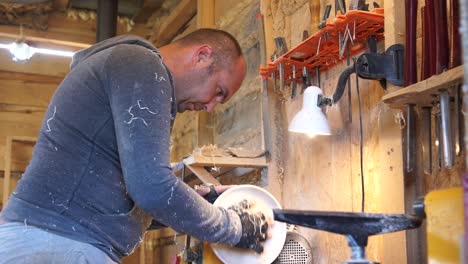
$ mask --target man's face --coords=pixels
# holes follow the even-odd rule
[[[211,112],[217,104],[227,102],[240,87],[245,76],[245,64],[243,59],[239,58],[231,67],[227,68],[215,69],[210,72],[210,65],[194,69],[186,74],[183,78],[184,91],[183,98],[177,99],[178,108],[178,112],[207,110],[207,112]]]

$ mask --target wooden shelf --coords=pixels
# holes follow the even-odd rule
[[[187,169],[186,176],[190,175],[187,172],[191,172],[200,179],[203,183],[210,184],[219,184],[214,175],[206,171],[204,167],[210,166],[211,167],[226,167],[230,169],[223,169],[222,172],[225,173],[233,169],[238,168],[266,168],[268,164],[267,158],[264,156],[253,158],[224,157],[214,157],[206,156],[196,153],[194,153],[182,161],[178,163],[173,166],[173,171],[176,176],[180,176],[184,167],[188,168]]]
[[[463,83],[464,71],[463,65],[457,67],[444,72],[438,75],[435,75],[427,79],[383,96],[382,100],[393,108],[404,108],[409,104],[413,104],[419,106],[428,106],[433,105],[434,101],[438,101],[438,92],[442,89],[448,89],[453,96],[453,89],[449,89],[455,87]]]
[[[249,158],[227,157],[213,157],[205,156],[198,154],[192,154],[187,158],[182,161],[187,165],[211,166],[226,167],[224,166],[235,167],[267,167],[267,161],[265,156],[254,158]]]

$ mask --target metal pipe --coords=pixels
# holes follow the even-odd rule
[[[424,173],[430,175],[432,174],[432,139],[431,118],[431,114],[432,108],[430,107],[422,107],[422,143],[423,141],[422,148],[423,146],[422,155],[422,159],[423,163]]]
[[[441,120],[442,135],[443,145],[444,163],[446,168],[452,168],[454,162],[453,139],[451,131],[452,131],[451,127],[450,104],[450,96],[447,90],[442,90],[440,93]]]
[[[116,36],[117,26],[118,4],[118,0],[98,0],[97,17],[97,22],[96,43],[112,37]]]
[[[442,151],[441,128],[441,120],[440,113],[437,113],[435,117],[435,133],[436,137],[437,155],[437,167],[439,171],[441,170],[442,166]]]
[[[462,137],[461,134],[463,130],[462,127],[462,123],[461,118],[462,114],[461,109],[462,104],[461,95],[461,86],[456,86],[454,105],[455,105],[454,126],[453,126],[455,138],[454,139],[455,155],[458,156],[461,154],[461,149],[463,145]]]
[[[464,15],[468,13],[468,2],[465,0],[460,0],[460,15],[461,19],[460,24],[461,24],[460,31],[462,38],[463,61],[464,63],[464,75],[465,81],[464,79],[463,93],[465,100],[463,100],[463,112],[467,113],[468,109],[468,100],[465,99],[468,98],[468,16]],[[465,149],[467,149],[468,139],[468,133],[465,133],[464,138]],[[468,115],[464,114],[464,124],[468,124]],[[468,165],[468,155],[465,155],[465,161]]]
[[[408,173],[413,171],[415,162],[415,142],[416,144],[415,135],[415,123],[414,110],[414,106],[413,104],[409,104],[408,106],[407,104],[407,134],[406,155],[406,172]]]

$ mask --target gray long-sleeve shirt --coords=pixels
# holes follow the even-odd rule
[[[106,40],[78,53],[74,56],[70,72],[59,86],[52,99],[42,125],[32,159],[0,217],[8,221],[24,222],[63,236],[90,243],[103,250],[116,261],[132,252],[141,240],[152,218],[177,230],[207,241],[235,244],[240,240],[241,228],[239,217],[234,212],[212,206],[197,194],[187,185],[173,175],[170,165],[170,131],[175,117],[176,109],[172,78],[157,50],[145,40],[130,35]]]

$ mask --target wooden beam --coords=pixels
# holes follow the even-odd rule
[[[205,184],[220,185],[219,181],[215,178],[202,167],[201,166],[193,165],[187,165],[186,163],[186,167],[191,171]]]
[[[383,207],[392,212],[405,212],[405,198],[406,194],[404,185],[405,179],[403,176],[403,166],[401,157],[403,156],[402,139],[400,129],[393,121],[393,114],[390,110],[380,111],[377,120],[379,120],[379,150],[380,156],[379,163],[379,186],[381,186],[379,199],[382,201],[392,201],[391,205],[386,205]],[[405,43],[405,0],[395,0],[393,1],[384,1],[385,18],[384,16],[385,49],[397,43]],[[419,263],[407,257],[408,251],[406,244],[407,238],[404,232],[392,233],[381,237],[382,249],[382,263]],[[388,83],[387,90],[394,91],[401,88]]]
[[[169,43],[181,30],[182,27],[189,22],[192,17],[196,14],[197,10],[197,5],[196,0],[183,0],[175,7],[169,16],[164,21],[161,25],[157,25],[157,28],[153,28],[154,33],[149,40],[158,47],[162,46]]]
[[[64,10],[68,8],[70,0],[55,0],[53,4],[54,9],[57,10]]]
[[[272,127],[270,121],[269,101],[268,94],[268,84],[269,80],[262,80],[262,110],[261,114],[262,124],[262,134],[264,139],[262,148],[266,151],[267,155],[267,159],[270,159],[273,147],[272,144],[271,131]],[[260,3],[261,16],[257,16],[258,37],[258,41],[260,53],[260,63],[266,66],[269,61],[268,57],[266,40],[268,34],[268,38],[271,37],[269,34],[271,34],[271,25],[266,26],[265,23],[269,23],[271,20],[266,18],[265,12],[267,8],[266,6],[262,6],[262,3]]]
[[[46,75],[58,77],[64,77],[69,71],[69,67],[71,62],[71,58],[67,57],[62,57],[40,54],[36,54],[30,58],[27,62],[22,62],[18,63],[13,61],[10,52],[4,49],[0,49],[0,71],[12,71],[27,74]]]
[[[197,3],[197,27],[200,28],[215,28],[215,0],[198,0]]]
[[[8,71],[1,71],[0,69],[0,80],[20,80],[26,83],[30,83],[51,84],[58,84],[64,79],[61,77],[49,76],[45,75],[35,74],[26,74],[18,72]]]
[[[279,137],[278,135],[286,135],[284,129],[288,125],[283,123],[285,112],[283,103],[279,103],[280,97],[271,92],[270,91],[268,98],[268,105],[263,106],[269,112],[270,120],[275,120],[275,122],[270,122],[270,127],[271,131],[270,137],[272,149],[270,155],[274,161],[267,163],[268,173],[268,186],[265,188],[276,197],[281,204],[283,201],[283,182],[282,178],[286,160],[286,153],[285,143],[278,140],[284,136]],[[274,25],[271,0],[260,0],[260,10],[264,18],[265,44],[265,52],[267,56],[267,61],[270,61],[269,57],[272,55],[276,48],[275,47],[274,40],[275,34],[273,26]],[[272,91],[273,83],[270,77],[268,86]]]
[[[25,106],[40,107],[44,108],[48,106],[50,99],[55,91],[59,84],[43,84],[35,82],[29,82],[22,80],[4,80],[0,78],[2,84],[0,87],[0,111],[2,111],[2,104],[20,105]]]
[[[25,40],[37,43],[41,43],[71,47],[72,49],[76,50],[88,47],[95,42],[96,26],[96,21],[84,21],[68,19],[66,14],[61,12],[54,12],[49,15],[48,26],[47,31],[43,31],[25,28],[23,28],[23,33]],[[3,37],[13,39],[20,39],[20,27],[18,26],[0,25],[0,37]]]
[[[51,77],[43,75],[18,73],[16,72],[0,71],[0,81],[2,84],[0,87],[0,104],[5,104],[22,106],[41,107],[43,108],[47,107],[51,97],[60,83],[64,79],[61,77]],[[6,106],[5,105],[2,111],[6,111]]]
[[[4,158],[5,168],[4,172],[3,189],[2,207],[4,207],[7,203],[10,192],[11,169],[11,159],[12,141],[7,137],[5,148],[5,154]]]
[[[393,1],[384,1],[384,6],[385,14],[384,18],[385,44],[386,49],[394,44],[401,43],[405,43],[405,0],[395,0]],[[390,84],[389,84],[388,88],[390,92],[400,88]]]
[[[36,45],[42,45],[42,47],[67,47],[72,51],[76,51],[88,47],[96,42],[96,20],[91,20],[86,21],[79,19],[75,19],[67,18],[67,14],[63,12],[54,12],[49,15],[48,25],[48,29],[45,31],[23,28],[23,35],[26,41],[32,42]],[[117,25],[117,35],[132,34],[144,37],[150,35],[151,29],[146,27],[144,24],[135,24],[130,32],[127,31],[126,25],[119,23]],[[0,37],[13,41],[20,38],[20,26],[0,25]]]
[[[199,147],[210,144],[214,143],[213,119],[213,115],[204,111],[200,111],[198,115],[198,121],[196,121],[198,125],[197,134],[197,146]],[[197,28],[215,28],[215,0],[197,0]]]
[[[274,38],[273,29],[273,18],[271,8],[271,0],[263,0],[261,1],[260,2],[260,9],[263,16],[264,31],[265,35],[264,37],[265,39],[265,52],[267,56],[267,61],[270,61],[269,57],[275,50]]]
[[[146,23],[147,20],[152,16],[155,11],[161,7],[164,1],[165,0],[144,0],[143,6],[142,7],[134,17],[133,19],[135,23]]]

